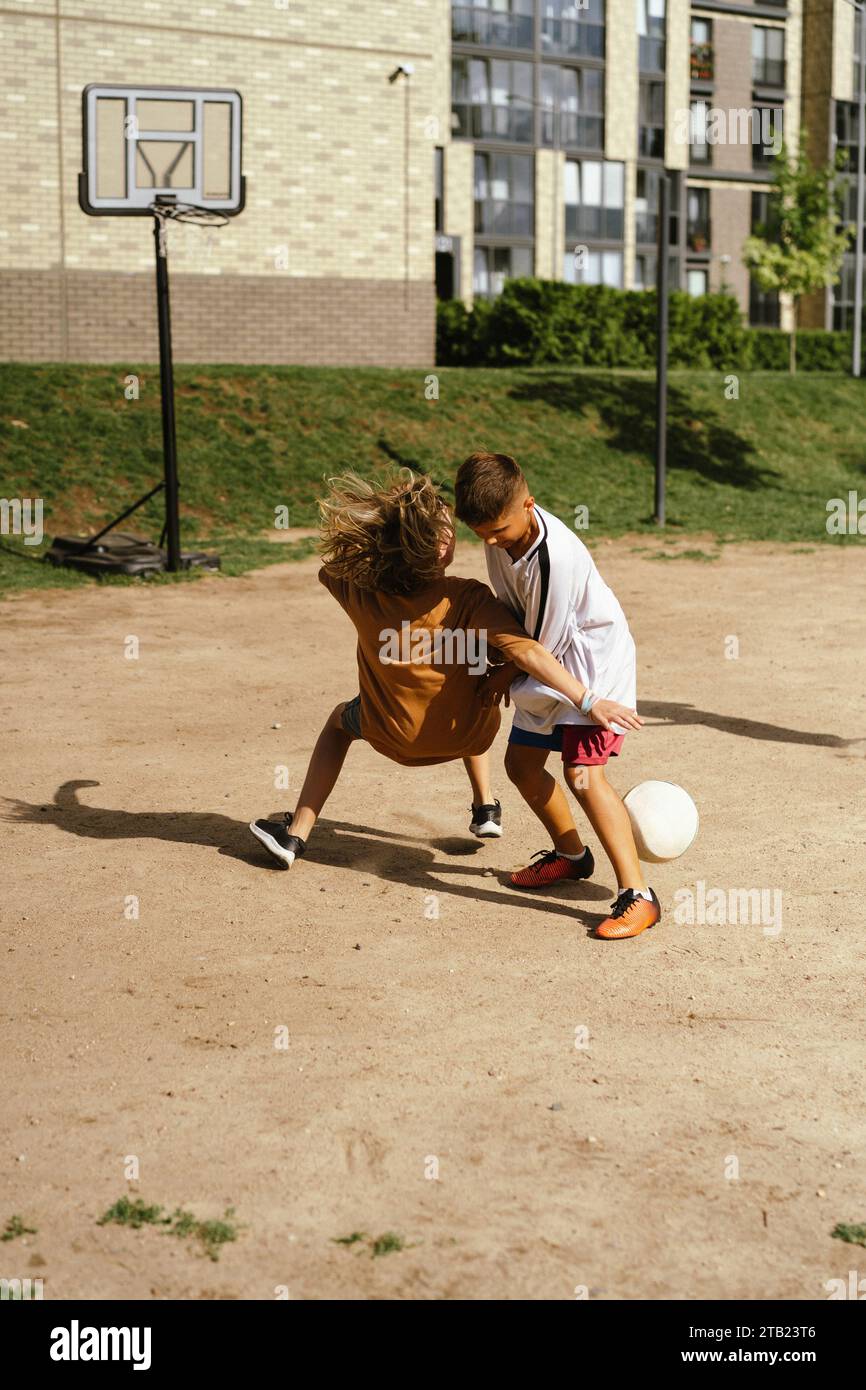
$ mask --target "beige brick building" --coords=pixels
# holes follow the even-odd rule
[[[82,89],[93,82],[233,87],[243,95],[246,209],[220,232],[172,225],[169,234],[175,350],[178,360],[430,365],[434,357],[435,296],[495,295],[509,276],[525,274],[638,288],[655,283],[660,179],[670,174],[672,199],[668,244],[673,284],[696,294],[727,286],[754,323],[786,324],[786,308],[755,292],[741,263],[741,245],[765,209],[770,154],[779,133],[793,141],[803,120],[817,160],[851,138],[854,85],[854,16],[848,0],[498,0],[467,5],[438,0],[359,0],[351,7],[322,0],[139,0],[8,0],[0,8],[3,41],[2,206],[0,213],[0,358],[23,360],[152,360],[157,354],[150,219],[87,217],[78,206]],[[838,328],[850,321],[851,263],[840,287],[804,305],[804,321]],[[399,65],[412,74],[388,81]]]

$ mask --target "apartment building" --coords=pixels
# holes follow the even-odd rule
[[[122,0],[8,0],[0,12],[2,206],[0,210],[0,358],[24,360],[153,360],[156,355],[152,241],[147,218],[88,218],[78,205],[83,88],[91,82],[232,87],[243,95],[246,208],[224,231],[170,228],[175,349],[178,360],[427,365],[434,359],[435,298],[493,296],[511,276],[526,275],[639,289],[655,284],[661,179],[669,176],[671,196],[667,241],[672,285],[696,295],[726,287],[754,324],[786,326],[787,309],[752,285],[740,259],[743,242],[766,212],[771,156],[805,124],[812,158],[825,162],[840,145],[856,156],[855,12],[850,0],[364,0],[347,7],[330,0],[156,0],[131,8]],[[803,323],[840,328],[851,324],[854,257],[847,258],[840,286],[803,304]]]
[[[669,248],[671,284],[695,295],[726,286],[755,323],[779,323],[779,305],[753,288],[740,260],[742,244],[765,212],[771,159],[782,137],[796,141],[800,115],[803,0],[703,0],[494,0],[494,4],[452,4],[452,123],[446,165],[458,145],[470,141],[473,148],[473,219],[467,220],[464,157],[446,180],[444,230],[460,233],[462,294],[495,294],[509,275],[527,274],[638,289],[655,284],[660,180],[666,170],[671,180]],[[449,209],[448,190],[461,210]]]

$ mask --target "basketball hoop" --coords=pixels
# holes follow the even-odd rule
[[[227,213],[193,204],[175,203],[158,199],[152,204],[150,209],[155,216],[193,225],[221,228],[228,224],[229,217]]]
[[[88,216],[153,216],[163,438],[164,479],[91,538],[56,537],[46,556],[50,561],[94,573],[184,569],[193,566],[218,567],[218,556],[181,552],[168,266],[167,221],[218,229],[244,209],[245,185],[241,163],[242,131],[242,98],[236,90],[125,86],[89,84],[82,93],[83,169],[79,177],[79,206]],[[116,526],[161,491],[165,498],[165,523],[158,545],[113,531]]]

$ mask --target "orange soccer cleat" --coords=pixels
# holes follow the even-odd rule
[[[631,889],[626,889],[621,891],[612,907],[611,915],[598,925],[595,936],[605,939],[617,939],[635,937],[658,922],[661,916],[660,904],[653,890],[650,888],[651,899],[646,898]]]
[[[558,853],[555,848],[549,851],[539,851],[531,857],[536,861],[525,868],[510,875],[510,883],[520,888],[531,889],[546,887],[563,880],[579,880],[592,877],[595,865],[591,852],[587,846],[579,859],[570,859]]]

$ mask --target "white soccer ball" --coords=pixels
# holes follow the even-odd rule
[[[637,785],[628,792],[624,800],[630,819],[640,861],[658,863],[673,860],[685,853],[695,839],[699,825],[699,816],[695,803],[685,789],[674,783],[650,779]]]

